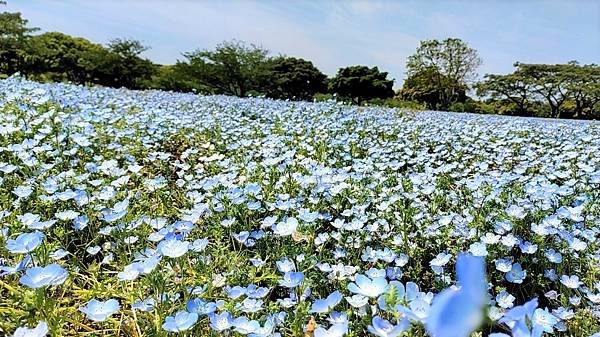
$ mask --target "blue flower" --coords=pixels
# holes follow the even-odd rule
[[[156,302],[153,298],[149,297],[145,300],[141,301],[142,300],[137,300],[132,304],[132,308],[135,309],[145,312],[149,312],[153,310],[156,304]]]
[[[314,337],[341,337],[345,335],[348,331],[348,323],[338,323],[331,325],[329,329],[326,329],[320,326],[317,327],[313,333]]]
[[[27,255],[15,266],[0,266],[0,272],[1,270],[0,276],[9,275],[14,274],[23,270],[31,263],[32,259],[31,255]]]
[[[410,322],[406,319],[401,319],[399,323],[395,325],[384,319],[379,316],[374,316],[372,320],[372,324],[368,326],[368,331],[373,334],[380,337],[395,337],[400,335],[404,331],[409,328]]]
[[[576,275],[569,276],[565,275],[561,275],[560,282],[567,287],[573,289],[578,289],[583,283],[578,279],[580,278]]]
[[[68,276],[68,272],[57,264],[51,264],[44,267],[33,267],[26,270],[24,275],[20,279],[20,283],[34,289],[46,286],[53,285],[58,285],[64,283]]]
[[[261,327],[259,322],[255,320],[249,320],[246,316],[242,316],[237,318],[233,321],[233,325],[235,329],[235,331],[245,335],[253,333],[260,329]]]
[[[198,318],[198,314],[194,312],[191,313],[186,311],[178,311],[175,315],[166,317],[162,327],[166,331],[173,332],[177,332],[184,331],[189,329],[197,322]]]
[[[373,298],[379,296],[387,290],[388,284],[387,280],[383,277],[371,278],[360,274],[355,277],[355,282],[348,284],[348,290],[354,293]]]
[[[543,310],[544,309],[537,308],[534,312],[531,320],[532,328],[532,336],[541,336],[542,332],[553,333],[553,326],[558,323],[558,320],[553,314],[549,313],[547,309]]]
[[[209,314],[210,324],[211,328],[216,331],[219,332],[230,329],[232,326],[234,321],[230,312],[225,311],[220,314],[215,314],[213,313]]]
[[[433,303],[426,322],[427,329],[431,335],[438,337],[466,337],[478,327],[483,317],[482,309],[486,301],[486,292],[487,284],[485,280],[485,262],[484,258],[463,253],[458,255],[456,266],[457,279],[461,289],[449,288],[443,291],[434,298]]]
[[[166,239],[160,242],[157,248],[157,250],[163,255],[171,258],[175,258],[183,256],[188,251],[189,247],[189,242],[185,241],[181,241],[174,238],[169,238],[171,239]]]
[[[114,299],[110,299],[106,301],[100,301],[93,299],[87,303],[85,307],[80,307],[79,310],[86,315],[89,319],[93,321],[100,322],[104,321],[114,314],[119,311],[120,307],[119,302]]]
[[[312,313],[326,313],[333,309],[341,300],[343,296],[340,292],[336,290],[327,297],[328,298],[315,300],[312,305],[310,311]]]
[[[511,308],[515,299],[515,297],[506,291],[505,290],[499,293],[498,293],[496,297],[496,301],[498,305],[499,306],[506,309]]]
[[[507,272],[505,276],[506,280],[512,283],[521,284],[525,278],[526,276],[526,271],[522,270],[520,263],[515,263],[514,265],[513,263],[511,270]]]
[[[280,222],[275,225],[273,225],[272,229],[274,233],[275,234],[279,236],[287,236],[292,234],[297,231],[298,223],[297,219],[296,219],[292,217],[288,217],[285,221]]]
[[[523,319],[526,317],[532,317],[534,312],[538,305],[537,297],[531,300],[520,306],[517,306],[507,311],[504,315],[499,321],[499,323],[505,323],[518,321]]]
[[[207,315],[212,313],[216,311],[217,307],[217,305],[213,302],[207,302],[202,299],[198,298],[190,300],[189,300],[186,305],[188,311],[197,313],[200,315]]]
[[[43,337],[47,335],[49,331],[48,327],[46,322],[41,321],[38,324],[35,328],[20,327],[16,329],[13,335],[13,337]]]
[[[45,237],[43,233],[39,231],[28,233],[23,233],[19,235],[16,239],[8,239],[6,242],[6,248],[10,253],[21,254],[29,253],[39,246],[43,241],[44,237]]]
[[[304,274],[301,272],[286,272],[283,277],[283,279],[279,281],[279,285],[284,287],[291,288],[297,287],[299,285],[303,282],[304,278]]]

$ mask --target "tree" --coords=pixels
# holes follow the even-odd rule
[[[20,13],[1,12],[0,15],[0,73],[7,74],[11,74],[20,70],[23,66],[23,60],[26,54],[25,49],[27,40],[30,34],[39,29],[27,27],[28,20],[22,18]],[[5,1],[0,1],[0,5],[5,5]]]
[[[264,76],[262,88],[268,97],[280,99],[307,100],[311,100],[316,93],[323,93],[327,91],[326,75],[314,66],[312,62],[300,58],[288,57],[278,57],[268,61]]]
[[[133,89],[138,89],[144,87],[150,79],[156,72],[158,68],[149,60],[141,57],[139,55],[150,48],[143,45],[140,41],[131,39],[113,39],[108,45],[108,49],[113,55],[106,60],[108,64],[113,70],[113,81],[110,86],[119,87],[125,87]]]
[[[235,95],[242,97],[247,96],[249,92],[260,90],[260,80],[264,75],[268,51],[255,45],[247,45],[239,41],[223,42],[216,47],[214,51],[200,50],[183,54],[188,62],[178,62],[177,68],[187,74],[188,81],[197,83],[209,89],[211,93]]]
[[[600,66],[593,64],[580,66],[578,63],[573,61],[566,65],[564,71],[566,79],[565,87],[569,94],[570,99],[575,103],[575,108],[571,117],[579,118],[587,116],[594,117],[598,109],[596,109],[600,102]]]
[[[448,109],[450,105],[442,99],[447,96],[444,87],[439,86],[440,82],[445,83],[446,88],[451,87],[455,98],[455,102],[459,102],[464,103],[466,99],[466,88],[455,83],[450,80],[433,68],[427,68],[422,71],[410,75],[405,81],[402,88],[399,92],[400,97],[405,100],[414,101],[424,103],[430,109]]]
[[[351,100],[359,104],[366,100],[377,98],[388,98],[394,95],[393,87],[394,79],[387,79],[388,72],[380,72],[377,67],[370,68],[366,66],[352,66],[350,67],[340,68],[335,77],[329,82],[329,90],[337,95],[339,98]]]
[[[476,85],[478,96],[485,96],[489,95],[493,100],[504,99],[514,104],[514,108],[511,114],[523,116],[531,115],[531,108],[533,97],[529,81],[521,74],[515,73],[505,75],[485,74],[485,81],[484,81]]]
[[[595,116],[600,98],[600,67],[594,64],[581,66],[577,62],[573,61],[566,64],[529,64],[515,63],[516,70],[512,74],[502,75],[487,74],[484,81],[477,84],[478,94],[499,101],[501,110],[521,115],[535,115],[540,111],[545,111],[545,115],[554,118],[589,118]]]
[[[62,33],[54,32],[51,32],[31,37],[28,44],[28,55],[26,59],[26,73],[32,75],[42,75],[47,79],[55,81],[61,81],[66,80],[81,84],[89,82],[96,78],[96,74],[91,72],[88,67],[95,63],[90,60],[92,56],[102,52],[103,48],[101,45],[93,43],[86,39],[74,37]]]
[[[516,74],[525,78],[529,85],[533,93],[538,95],[545,100],[550,108],[550,118],[568,117],[561,114],[563,104],[568,100],[568,95],[566,87],[567,81],[564,65],[532,64],[528,64],[516,63],[517,69]]]
[[[438,102],[436,108],[445,109],[452,103],[457,102],[463,92],[466,92],[469,88],[469,84],[476,75],[476,69],[480,66],[482,62],[476,50],[469,47],[466,43],[459,39],[455,38],[449,38],[443,41],[435,40],[429,40],[421,41],[420,45],[417,49],[415,54],[410,56],[407,61],[407,70],[408,76],[417,78],[425,76],[431,81],[431,84],[435,89],[431,91],[436,93]]]

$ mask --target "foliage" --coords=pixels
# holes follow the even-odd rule
[[[314,66],[312,62],[299,58],[280,56],[269,60],[266,66],[263,82],[261,89],[268,97],[279,99],[304,100],[312,100],[315,94],[327,92],[327,76]]]
[[[425,40],[421,42],[415,53],[408,58],[406,67],[408,76],[406,84],[406,96],[426,103],[430,108],[445,109],[453,102],[464,102],[466,92],[469,88],[469,83],[476,75],[476,70],[482,62],[475,49],[471,48],[462,40],[455,38],[449,38],[442,41],[438,40]]]
[[[37,30],[37,28],[27,27],[28,20],[22,18],[21,13],[0,12],[0,74],[5,74],[10,75],[21,70],[23,66],[23,59],[26,57],[25,48],[29,35]],[[0,1],[1,6],[6,4]]]
[[[378,98],[388,98],[394,95],[393,87],[394,79],[387,79],[388,73],[380,71],[377,67],[370,68],[366,66],[352,66],[339,69],[335,77],[330,80],[329,85],[329,89],[332,93],[336,94],[338,98],[345,100],[350,100],[360,105],[362,101]]]
[[[192,52],[184,53],[187,61],[178,63],[177,68],[189,78],[193,81],[198,83],[210,89],[211,93],[222,94],[226,94],[244,97],[251,91],[261,91],[260,80],[265,72],[268,51],[260,47],[253,45],[248,45],[239,41],[233,41],[229,42],[223,42],[216,47],[214,51],[206,50],[200,50]]]
[[[150,60],[141,58],[140,54],[150,48],[143,45],[140,41],[129,39],[113,39],[108,45],[108,49],[111,54],[111,58],[104,62],[112,71],[113,76],[112,83],[107,85],[114,87],[125,87],[135,89],[143,88],[145,80],[152,77],[156,72],[157,68]]]
[[[547,107],[547,116],[554,118],[593,118],[598,116],[600,97],[600,67],[593,64],[580,66],[576,61],[565,64],[548,65],[544,64],[529,64],[515,63],[517,68],[513,73],[505,75],[497,75],[489,74],[485,76],[485,80],[477,85],[478,95],[483,96],[489,95],[492,99],[507,101],[510,105],[507,109],[509,114],[520,115],[535,115],[540,106]]]

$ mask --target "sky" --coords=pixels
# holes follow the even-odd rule
[[[39,27],[43,31],[59,31],[104,44],[116,37],[139,39],[151,48],[143,55],[158,63],[167,64],[183,59],[182,53],[198,49],[213,49],[220,41],[236,39],[259,45],[271,51],[272,56],[281,54],[309,59],[327,75],[334,75],[340,67],[355,65],[377,66],[397,81],[395,87],[400,86],[405,76],[406,58],[414,53],[421,40],[428,39],[460,38],[478,51],[483,61],[478,74],[512,72],[514,62],[531,63],[563,63],[574,60],[584,63],[600,63],[600,0],[566,0],[562,1],[540,0],[460,0],[382,1],[274,0],[270,1],[128,0],[8,0],[7,11],[20,11],[32,26]]]

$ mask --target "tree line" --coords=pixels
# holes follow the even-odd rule
[[[240,96],[264,96],[277,99],[302,100],[323,100],[332,98],[357,104],[375,104],[400,107],[544,117],[593,119],[600,117],[600,67],[594,64],[582,65],[574,61],[564,64],[529,64],[515,63],[515,72],[506,75],[486,74],[481,81],[477,81],[477,69],[483,63],[476,50],[460,39],[424,40],[406,62],[407,77],[400,90],[393,91],[394,79],[378,68],[359,65],[340,68],[330,79],[309,60],[281,55],[273,56],[263,47],[236,41],[224,41],[211,50],[201,49],[183,53],[183,59],[171,65],[159,65],[141,56],[149,47],[134,39],[115,39],[104,45],[58,32],[39,33],[18,13],[2,12],[0,16],[0,74],[6,76],[17,72],[32,79],[42,81],[67,81],[79,84],[138,89],[155,89],[208,94],[222,94]]]

